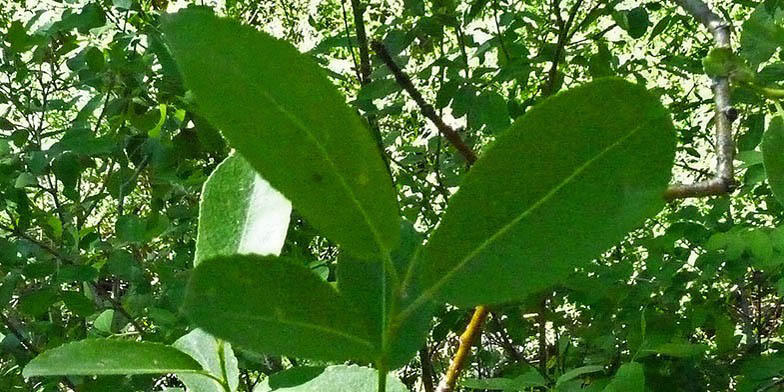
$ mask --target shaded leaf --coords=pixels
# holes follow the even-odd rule
[[[185,314],[197,325],[214,336],[262,353],[289,355],[322,360],[374,360],[377,352],[361,314],[356,310],[326,282],[314,274],[300,262],[286,258],[252,255],[235,255],[231,256],[220,256],[204,261],[196,267],[189,282],[183,307]]]

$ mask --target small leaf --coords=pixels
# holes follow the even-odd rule
[[[506,391],[517,391],[535,387],[545,387],[547,382],[538,371],[532,369],[521,375],[511,379],[507,378],[466,379],[460,382],[463,387],[478,389],[498,389]]]
[[[734,81],[743,82],[750,82],[754,80],[754,73],[742,59],[728,48],[720,47],[722,48],[713,48],[709,53],[702,61],[705,72],[709,77],[731,77]]]
[[[81,341],[69,343],[42,353],[32,360],[24,369],[23,373],[24,377],[67,375],[124,375],[145,374],[192,373],[203,371],[201,365],[188,355],[174,348],[156,343],[106,339],[90,339]]]
[[[95,312],[95,306],[94,302],[87,298],[83,293],[75,291],[62,291],[60,294],[63,301],[70,311],[79,316],[84,317],[89,316]]]
[[[764,134],[761,148],[763,153],[763,162],[766,174],[773,193],[782,205],[784,205],[784,119],[779,115],[773,117],[768,128]]]
[[[373,343],[362,315],[356,310],[326,282],[315,275],[300,262],[286,258],[252,255],[218,256],[204,261],[195,268],[187,288],[183,311],[194,323],[214,336],[262,353],[288,355],[314,359],[340,361],[350,359],[372,361],[377,357],[377,348]]]
[[[707,346],[703,344],[679,343],[675,342],[673,343],[666,343],[651,349],[646,349],[641,351],[655,353],[678,358],[683,358],[701,355],[707,350]]]
[[[201,196],[199,222],[194,265],[198,265],[203,260],[221,255],[242,254],[279,255],[282,249],[288,229],[291,211],[291,203],[258,175],[240,155],[233,154],[221,163],[205,182]]]
[[[611,382],[604,390],[604,392],[645,392],[645,382],[644,367],[639,363],[635,362],[631,362],[622,365],[619,369]]]
[[[385,255],[396,246],[399,221],[396,198],[391,181],[372,136],[320,68],[309,58],[299,53],[290,44],[232,20],[218,17],[203,9],[186,9],[174,15],[165,15],[163,22],[164,35],[188,87],[193,92],[200,111],[209,122],[221,130],[227,139],[272,186],[286,196],[305,218],[328,237],[360,257]]]
[[[438,227],[432,234],[419,262],[426,288],[418,303],[422,303],[434,296],[459,306],[498,303],[518,299],[556,283],[566,276],[577,266],[594,258],[664,206],[662,195],[669,181],[675,147],[673,127],[669,115],[658,100],[643,87],[612,78],[593,82],[547,99],[519,119],[489,147],[467,175],[448,207]]]
[[[556,380],[556,385],[558,385],[571,380],[586,374],[598,372],[604,370],[604,367],[599,365],[591,365],[587,366],[584,366],[568,370]]]
[[[346,392],[350,391],[355,392],[374,392],[378,391],[378,372],[374,369],[353,365],[349,366],[341,365],[328,367],[319,375],[309,380],[302,384],[295,386],[276,388],[271,387],[266,381],[253,390],[255,392]],[[409,392],[403,383],[391,375],[387,378],[386,389],[387,392]],[[288,370],[295,371],[296,369]]]
[[[194,330],[178,339],[172,346],[190,355],[209,373],[218,379],[222,380],[229,386],[231,391],[237,390],[239,379],[238,361],[229,343],[221,341],[199,329]],[[191,392],[226,392],[223,387],[214,379],[198,374],[181,374],[177,376]]]

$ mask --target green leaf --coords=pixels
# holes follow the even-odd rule
[[[655,353],[678,358],[683,358],[697,356],[702,354],[706,351],[707,347],[706,345],[702,344],[680,343],[675,342],[671,343],[664,343],[654,348],[641,350],[644,352],[648,352]]]
[[[772,10],[768,10],[764,5],[760,5],[755,10],[743,24],[740,40],[741,53],[754,67],[767,60],[774,54],[779,47],[784,46],[784,29],[781,25],[784,16],[784,12],[777,7]]]
[[[547,382],[538,371],[532,369],[521,375],[511,379],[507,378],[464,379],[459,383],[466,388],[482,389],[498,389],[506,391],[517,391],[535,387],[545,387]]]
[[[42,353],[32,360],[24,369],[23,373],[24,377],[67,375],[124,375],[145,374],[192,373],[203,371],[201,365],[188,355],[174,348],[156,343],[106,339],[90,339],[81,341],[69,343]]]
[[[35,317],[40,316],[47,312],[49,308],[58,300],[58,294],[52,287],[47,287],[32,292],[21,297],[17,306],[18,310],[23,313]]]
[[[418,303],[422,303],[434,296],[459,306],[498,303],[518,299],[559,282],[576,267],[590,261],[664,206],[662,195],[669,181],[674,154],[675,142],[672,124],[668,114],[657,99],[642,87],[619,79],[611,78],[593,82],[550,98],[526,113],[490,146],[467,175],[425,248],[420,266],[426,289]]]
[[[623,29],[633,38],[639,38],[645,35],[650,22],[648,14],[645,8],[641,7],[637,7],[630,10],[625,10],[614,12],[612,16],[618,25]]]
[[[63,301],[70,311],[79,316],[85,317],[89,316],[95,312],[95,306],[94,302],[87,298],[83,293],[75,291],[62,291],[60,294]]]
[[[590,365],[588,366],[584,366],[568,370],[556,380],[556,385],[558,385],[574,379],[583,375],[591,373],[599,372],[604,370],[604,367],[600,365]]]
[[[145,223],[137,215],[125,215],[117,218],[115,226],[116,235],[119,240],[123,242],[134,243],[139,243],[144,242],[146,229]]]
[[[254,392],[343,392],[351,391],[360,392],[374,392],[378,391],[378,372],[374,369],[353,365],[351,366],[340,365],[328,367],[319,375],[309,380],[302,384],[295,386],[276,388],[271,387],[267,382],[264,382],[254,389]],[[386,392],[409,392],[404,384],[395,377],[390,375],[387,379],[386,386]]]
[[[781,116],[774,116],[769,125],[764,135],[761,147],[763,154],[763,163],[769,183],[773,193],[781,204],[784,205],[784,118]]]
[[[368,326],[364,322],[362,314],[355,309],[326,282],[314,274],[300,262],[286,258],[252,255],[218,256],[204,261],[195,268],[187,288],[183,311],[194,323],[216,337],[261,353],[288,355],[314,359],[339,361],[352,359],[372,361],[378,351],[371,338]]]
[[[110,334],[114,332],[115,316],[115,311],[112,309],[107,309],[100,314],[93,322],[93,327],[97,330],[106,334]]]
[[[396,200],[391,181],[372,136],[318,66],[309,58],[297,52],[293,46],[235,21],[219,18],[202,9],[187,9],[165,17],[163,23],[164,36],[201,112],[208,121],[221,130],[226,138],[273,187],[283,193],[309,222],[348,251],[362,257],[385,255],[397,244],[399,219]]]
[[[705,72],[709,77],[731,77],[734,81],[747,82],[753,81],[755,76],[753,72],[744,61],[729,48],[713,48],[709,53],[702,61]]]
[[[190,355],[209,373],[229,386],[231,391],[235,391],[238,387],[239,379],[238,361],[231,347],[230,343],[219,340],[199,329],[194,330],[178,339],[172,346]],[[198,374],[181,374],[177,376],[191,392],[225,392],[223,386],[214,379]]]
[[[203,260],[221,255],[244,254],[278,255],[282,249],[288,229],[291,211],[291,203],[258,175],[240,155],[234,153],[219,165],[204,184],[200,205],[199,222],[194,265],[198,265]]]
[[[622,365],[619,369],[611,382],[604,390],[604,392],[645,392],[645,382],[644,367],[639,363],[635,362],[631,362]]]

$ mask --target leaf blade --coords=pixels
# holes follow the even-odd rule
[[[317,228],[346,249],[362,257],[383,255],[393,248],[397,241],[398,216],[396,200],[389,177],[371,135],[326,77],[323,71],[289,44],[227,19],[220,19],[200,9],[189,9],[164,17],[163,28],[164,34],[187,85],[192,90],[205,117],[218,128],[236,149]]]
[[[527,113],[493,144],[467,175],[460,189],[451,199],[447,211],[425,247],[423,274],[428,288],[425,294],[462,306],[503,302],[516,299],[551,285],[568,274],[578,264],[596,256],[663,206],[662,194],[669,181],[675,145],[672,123],[662,105],[643,88],[617,78],[596,81],[552,97]],[[543,269],[539,263],[554,259]],[[492,282],[493,290],[486,290],[486,282]]]
[[[26,366],[23,372],[24,377],[64,375],[120,375],[182,373],[197,373],[202,371],[201,365],[188,355],[174,348],[157,343],[104,339],[89,339],[70,343],[46,351],[35,358]]]
[[[187,288],[183,311],[196,325],[215,336],[263,353],[299,356],[305,358],[325,360],[374,360],[378,353],[363,319],[329,284],[318,277],[300,263],[290,259],[253,255],[218,256],[204,261],[195,269]]]

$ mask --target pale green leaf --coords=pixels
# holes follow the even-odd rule
[[[360,257],[386,255],[397,243],[399,216],[391,180],[369,131],[327,78],[325,72],[309,58],[301,54],[290,44],[232,20],[218,17],[203,9],[187,9],[163,18],[163,32],[187,86],[193,93],[200,112],[211,124],[220,129],[229,141],[272,186],[286,196],[305,218],[328,237]]]
[[[234,153],[217,167],[205,183],[201,196],[198,233],[194,261],[195,265],[206,259],[221,255],[242,254],[278,255],[282,249],[288,229],[291,211],[291,203],[258,175],[240,155]]]
[[[352,366],[339,365],[327,367],[321,374],[297,386],[289,386],[277,388],[270,386],[268,382],[264,382],[255,388],[253,392],[349,392],[378,392],[378,372],[374,369],[352,365]],[[386,392],[409,392],[404,384],[391,374],[387,377]]]
[[[194,330],[178,339],[172,346],[190,355],[209,373],[229,386],[231,391],[236,391],[239,383],[239,375],[238,362],[231,347],[230,343],[219,340],[199,329]],[[177,377],[183,382],[190,392],[226,392],[223,387],[214,379],[198,374],[181,374]]]
[[[773,9],[769,10],[765,4],[760,4],[743,24],[740,39],[741,54],[751,62],[755,67],[770,58],[780,46],[784,45],[784,27],[782,27],[782,21],[784,21],[784,11],[777,7]]]

